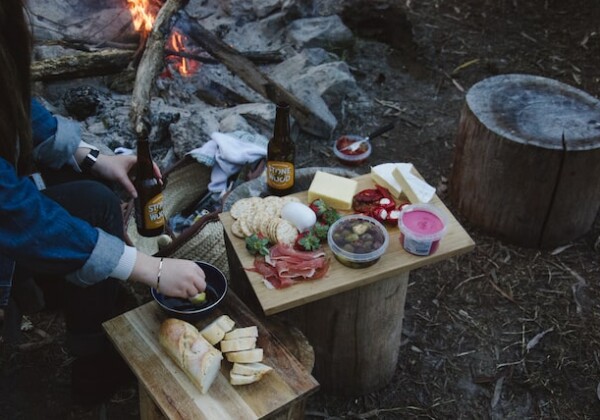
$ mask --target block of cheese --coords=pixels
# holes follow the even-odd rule
[[[400,184],[396,181],[392,174],[393,170],[398,166],[412,167],[412,164],[408,163],[384,163],[371,168],[371,176],[374,182],[379,185],[388,189],[395,198],[399,198],[402,192],[402,188]]]
[[[316,199],[320,198],[327,204],[335,209],[344,210],[350,210],[352,207],[352,201],[353,197],[356,193],[357,185],[357,181],[340,176],[320,171],[317,170],[308,191],[308,202],[310,203]]]
[[[394,178],[401,187],[404,194],[412,204],[427,203],[432,199],[436,192],[435,188],[424,181],[415,174],[413,165],[408,163],[408,166],[398,165],[393,169],[392,174]]]

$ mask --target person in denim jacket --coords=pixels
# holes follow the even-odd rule
[[[117,298],[121,282],[132,281],[156,288],[160,274],[160,292],[176,297],[188,298],[204,290],[206,285],[203,271],[192,261],[151,257],[125,244],[120,200],[106,184],[119,183],[133,198],[137,194],[128,174],[136,162],[136,156],[112,156],[100,154],[94,157],[93,147],[81,141],[79,123],[53,115],[37,101],[30,99],[30,69],[31,39],[21,0],[1,0],[0,5],[0,139],[0,309],[18,296],[19,285],[31,279],[40,287],[47,304],[58,305],[64,311],[69,349],[77,357],[72,367],[74,390],[105,398],[111,391],[112,379],[119,376],[119,362],[101,327],[102,322],[118,315]],[[46,186],[28,176],[36,171],[45,175]]]

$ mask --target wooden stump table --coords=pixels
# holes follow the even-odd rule
[[[253,265],[254,257],[247,252],[244,241],[231,233],[233,219],[228,212],[220,213],[224,228],[232,287],[244,302],[253,310],[285,319],[300,329],[311,343],[315,353],[315,364],[314,375],[324,392],[334,395],[351,396],[363,395],[383,387],[390,381],[396,370],[400,346],[404,308],[410,270],[425,266],[471,250],[474,246],[474,242],[437,196],[431,202],[448,216],[448,230],[437,251],[429,256],[415,256],[408,253],[400,245],[398,227],[388,227],[390,242],[388,249],[377,263],[367,268],[355,269],[344,266],[335,259],[328,247],[324,247],[330,261],[329,271],[323,279],[301,282],[284,289],[270,289],[265,286],[260,274],[243,269]],[[375,187],[369,174],[356,177],[359,190]],[[294,193],[303,203],[307,201],[307,192]]]
[[[564,244],[585,234],[592,225],[600,207],[600,101],[584,92],[554,80],[530,75],[511,74],[488,78],[476,84],[468,91],[459,124],[449,185],[450,196],[460,213],[476,226],[505,241],[526,247],[548,248]]]
[[[307,397],[318,390],[319,384],[310,374],[314,361],[314,354],[307,340],[300,332],[272,320],[260,319],[230,290],[222,304],[208,317],[194,324],[200,329],[222,314],[227,314],[241,327],[256,325],[259,331],[257,346],[263,349],[265,356],[264,363],[274,368],[260,382],[242,386],[232,386],[227,379],[232,364],[223,360],[220,373],[206,395],[202,394],[185,374],[166,353],[158,341],[158,332],[161,324],[167,317],[156,302],[150,302],[104,323],[104,328],[117,349],[138,379],[139,387],[140,418],[149,420],[170,419],[250,419],[267,418],[277,420],[298,420],[304,418],[304,409]]]

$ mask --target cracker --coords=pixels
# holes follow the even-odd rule
[[[235,220],[232,225],[231,227],[231,231],[236,237],[244,239],[246,237],[245,236],[241,228],[239,220]]]
[[[242,214],[247,212],[252,209],[253,205],[254,205],[250,198],[242,198],[235,202],[230,209],[230,213],[231,217],[235,219],[239,219],[242,215]]]
[[[288,245],[293,246],[298,235],[298,231],[291,223],[286,220],[281,219],[281,222],[277,226],[275,234],[278,243],[284,244]]]
[[[245,218],[241,218],[237,220],[240,222],[240,227],[245,237],[251,236],[253,232],[252,231],[248,225],[247,219]]]

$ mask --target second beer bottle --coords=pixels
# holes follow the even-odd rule
[[[149,143],[147,139],[139,139],[137,143],[137,157],[135,186],[138,196],[135,202],[135,210],[137,229],[140,235],[148,237],[156,236],[162,234],[164,230],[165,221],[163,211],[163,200],[162,187],[155,175],[154,171],[154,167],[150,151]]]
[[[290,136],[289,106],[287,103],[281,102],[276,104],[276,116],[273,136],[268,143],[266,174],[268,191],[272,195],[282,196],[291,193],[295,184],[295,145]]]

